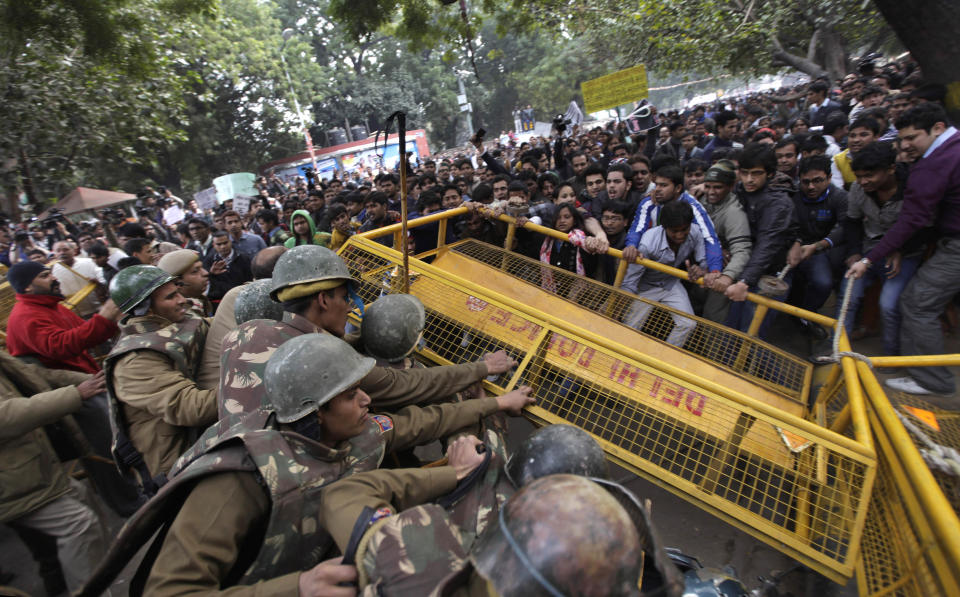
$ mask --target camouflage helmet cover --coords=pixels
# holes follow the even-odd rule
[[[500,524],[487,530],[475,544],[470,557],[477,572],[491,583],[500,597],[525,597],[544,594],[621,596],[638,596],[643,558],[641,542],[634,524],[624,507],[603,487],[586,478],[574,475],[550,475],[536,480],[519,490],[500,510]]]
[[[282,423],[293,422],[315,411],[322,405],[360,381],[375,365],[374,359],[360,355],[346,342],[330,334],[314,333],[299,336],[286,341],[269,357],[264,374],[264,384],[267,402],[277,414],[277,420]]]
[[[521,487],[538,478],[553,474],[573,474],[588,477],[607,478],[607,464],[602,447],[590,434],[577,426],[566,424],[555,424],[538,429],[531,434],[511,456],[505,467],[506,475],[516,487]]]
[[[279,300],[278,293],[285,288],[296,285],[333,280],[342,280],[346,283],[353,281],[345,262],[335,253],[329,249],[316,245],[299,245],[288,250],[279,258],[273,271],[271,297],[275,300]]]
[[[245,285],[237,295],[234,309],[237,326],[253,319],[268,319],[278,321],[282,320],[284,311],[282,305],[271,298],[272,280],[268,278],[254,281]]]
[[[145,300],[150,298],[151,294],[158,288],[171,281],[175,280],[174,276],[157,267],[150,265],[135,265],[123,269],[114,276],[109,285],[109,290],[111,298],[117,305],[121,312],[128,313]]]
[[[425,311],[422,302],[417,298],[408,294],[391,294],[379,298],[368,307],[364,313],[361,326],[361,337],[367,353],[376,358],[391,361],[396,361],[406,356],[415,349],[423,331],[425,323]]]

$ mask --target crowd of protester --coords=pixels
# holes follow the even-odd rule
[[[802,87],[659,113],[646,125],[614,121],[592,127],[559,123],[552,138],[471,140],[472,146],[410,163],[404,190],[397,170],[363,171],[324,181],[311,173],[286,180],[270,172],[256,181],[257,194],[241,214],[230,199],[207,211],[163,188],[142,190],[132,213],[119,209],[100,210],[97,218],[75,221],[58,215],[0,226],[1,259],[17,301],[6,328],[7,353],[0,353],[0,381],[7,432],[0,438],[5,484],[20,493],[0,503],[1,519],[15,527],[40,559],[58,551],[63,577],[43,576],[52,595],[63,582],[76,590],[104,551],[94,512],[85,506],[78,485],[50,466],[24,475],[24,462],[57,460],[42,427],[71,412],[95,458],[84,464],[99,494],[119,515],[128,516],[163,484],[200,429],[266,401],[245,402],[253,389],[262,394],[267,358],[255,359],[256,350],[274,351],[289,337],[323,330],[342,337],[350,288],[345,267],[328,258],[353,235],[399,222],[404,196],[410,219],[463,206],[470,208],[447,225],[447,242],[471,238],[503,246],[509,230],[497,214],[512,214],[519,225],[511,250],[583,277],[613,285],[622,264],[607,249],[619,249],[626,264],[622,289],[667,306],[745,331],[754,316],[747,292],[758,292],[762,276],[782,274],[790,289],[784,301],[820,313],[835,295],[833,317],[849,291],[844,324],[852,338],[863,334],[865,303],[877,299],[884,353],[891,355],[943,353],[940,319],[960,288],[960,136],[946,117],[943,87],[924,83],[916,66],[904,61],[833,81],[817,79]],[[234,301],[256,279],[271,278],[275,267],[288,268],[295,280],[272,290],[286,313],[281,325],[235,330]],[[886,381],[892,388],[916,394],[953,394],[955,380],[947,368],[929,366]],[[447,395],[513,364],[502,354],[441,388]],[[436,248],[438,226],[412,227],[408,244],[416,254]],[[370,392],[374,401],[415,390],[426,378],[404,385],[392,377]],[[695,320],[677,316],[664,340],[679,347],[687,341]],[[623,318],[625,324],[642,329],[652,307],[639,301]],[[483,411],[515,411],[528,402],[529,389]],[[686,271],[686,281],[645,266],[639,257]],[[798,319],[796,323],[812,338],[825,340],[827,330]],[[522,228],[528,221],[561,232],[561,239]],[[67,310],[60,301],[89,287],[94,289]],[[558,292],[552,277],[542,276],[542,288]],[[309,267],[328,268],[323,276],[302,274]],[[115,459],[132,474],[119,475],[109,460]],[[97,357],[109,354],[106,376]],[[767,334],[773,315],[768,315],[759,333]],[[29,406],[13,397],[36,395]],[[392,246],[393,234],[375,240]],[[183,325],[191,316],[207,323]],[[118,439],[118,419],[127,433]]]

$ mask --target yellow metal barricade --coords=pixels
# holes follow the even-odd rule
[[[441,265],[458,247],[452,246],[438,253],[434,266],[412,259],[410,293],[422,299],[427,312],[423,354],[441,364],[474,361],[490,350],[505,349],[522,362],[513,376],[496,379],[490,388],[499,393],[523,383],[533,387],[539,403],[527,413],[541,423],[566,421],[583,427],[599,440],[611,459],[799,559],[829,577],[841,581],[852,576],[875,468],[874,454],[855,441],[805,420],[802,405],[763,385],[747,383],[741,374],[638,333],[604,315],[588,322],[564,320],[563,313],[539,311],[539,300],[517,299],[530,290],[541,299],[550,293],[520,277],[510,297],[493,290],[495,266],[483,265],[489,275],[476,279],[461,278]],[[399,253],[362,237],[353,239],[340,251],[352,274],[360,280],[359,291],[365,302],[399,289]],[[637,343],[650,343],[657,352],[636,350]],[[766,393],[777,407],[752,395]],[[594,312],[606,314],[605,307],[599,304]],[[586,283],[583,293],[595,291]],[[740,383],[745,391],[730,389]],[[685,367],[685,358],[697,364]]]
[[[477,359],[490,350],[505,349],[521,361],[516,372],[486,385],[497,393],[525,383],[534,387],[538,402],[526,415],[537,423],[569,422],[586,429],[601,442],[609,458],[762,540],[839,583],[855,574],[861,595],[960,595],[960,477],[927,465],[920,452],[931,442],[960,450],[960,415],[900,394],[892,406],[867,364],[847,356],[823,371],[821,389],[810,403],[811,368],[802,361],[748,335],[651,303],[637,331],[623,325],[627,314],[643,301],[632,295],[483,243],[468,240],[427,252],[432,264],[411,260],[411,292],[424,302],[428,316],[424,355],[438,363],[458,363]],[[399,292],[399,254],[367,239],[395,232],[390,227],[356,236],[341,251],[368,302],[385,292]],[[960,366],[960,354],[870,358],[875,366]],[[833,329],[834,319],[752,294],[747,300]],[[693,328],[680,346],[668,346],[664,341],[680,322]],[[897,413],[921,427],[935,420],[924,441],[906,430]],[[411,221],[412,227],[465,214],[462,208]],[[685,273],[655,262],[638,261],[647,267],[682,278]],[[559,232],[527,223],[524,227],[555,238],[566,238]],[[850,351],[846,336],[840,336],[840,351]],[[514,218],[498,216],[514,231]]]

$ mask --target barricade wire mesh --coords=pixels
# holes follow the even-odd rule
[[[901,413],[906,415],[931,441],[942,446],[960,451],[960,412],[944,410],[918,397],[901,392],[891,392],[888,395],[893,406]],[[955,511],[960,512],[960,477],[934,467],[930,467],[931,472]],[[923,450],[928,446],[919,438],[911,432],[910,436],[918,450]],[[928,417],[932,415],[933,427],[916,414]]]
[[[611,348],[599,345],[550,323],[550,313],[535,316],[500,303],[492,296],[464,289],[446,272],[411,259],[410,292],[424,303],[427,314],[424,355],[437,361],[459,363],[479,359],[485,352],[504,348],[522,364],[511,377],[503,376],[493,383],[502,389],[519,384],[531,385],[539,403],[528,412],[534,420],[556,422],[561,420],[580,426],[597,437],[614,459],[785,551],[838,582],[851,576],[875,464],[873,459],[833,441],[829,432],[814,434],[793,425],[799,420],[785,412],[782,419],[677,379]],[[384,292],[398,292],[402,287],[397,266],[399,254],[359,238],[350,242],[341,253],[359,284],[363,301],[371,301]],[[672,313],[654,308],[648,320],[672,322]],[[532,264],[520,262],[512,271],[530,277],[535,269],[522,270]],[[620,294],[600,285],[607,299],[620,300]],[[593,296],[594,286],[586,284],[582,296]]]
[[[800,400],[805,400],[812,366],[808,363],[763,342],[708,321],[647,301],[653,308],[651,313],[639,307],[637,296],[602,283],[475,240],[467,240],[451,245],[450,250],[503,271],[520,280],[547,291],[616,322],[636,328],[645,335],[664,341],[674,340],[670,334],[676,330],[682,338],[679,347],[716,365],[735,372],[788,397]],[[680,328],[689,329],[684,336]]]
[[[895,472],[898,462],[891,460],[893,449],[877,417],[871,417],[871,428],[878,445],[876,480],[871,494],[861,542],[857,579],[860,595],[894,595],[915,596],[948,595],[950,591],[945,589],[930,556],[933,543],[922,539],[907,506],[907,500],[917,500],[914,488]],[[933,414],[940,431],[930,427],[917,418],[912,419],[936,442],[954,448],[960,438],[960,413],[940,409],[919,398],[898,392],[887,392],[891,405],[900,412],[913,417],[903,406],[918,408]],[[941,490],[956,510],[960,504],[960,479],[931,467],[931,471]],[[825,399],[828,426],[848,403],[846,385],[842,378]],[[919,450],[925,447],[915,436],[910,435]],[[852,436],[852,429],[848,426],[846,433]]]
[[[878,457],[877,476],[868,506],[869,510],[861,542],[861,553],[857,577],[860,595],[897,595],[923,597],[949,594],[931,558],[932,542],[924,541],[909,510],[907,500],[917,500],[910,485],[898,480],[896,472],[901,465],[892,459],[894,451],[876,417],[871,417],[871,426],[878,444]]]

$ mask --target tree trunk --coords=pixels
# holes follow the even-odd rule
[[[960,29],[960,12],[957,8],[956,0],[926,0],[922,2],[904,2],[900,0],[874,0],[875,5],[901,41],[921,67],[925,81],[948,86],[947,109],[954,122],[960,122],[960,38],[957,34]]]
[[[30,167],[28,157],[22,144],[19,148],[21,181],[24,191],[28,198],[29,203],[35,206],[38,215],[42,209],[42,206],[37,196],[33,182],[32,172]]]
[[[846,73],[850,72],[847,61],[847,54],[841,38],[832,27],[826,26],[820,28],[820,44],[822,49],[823,63],[831,78],[831,82],[835,82],[843,77]]]

